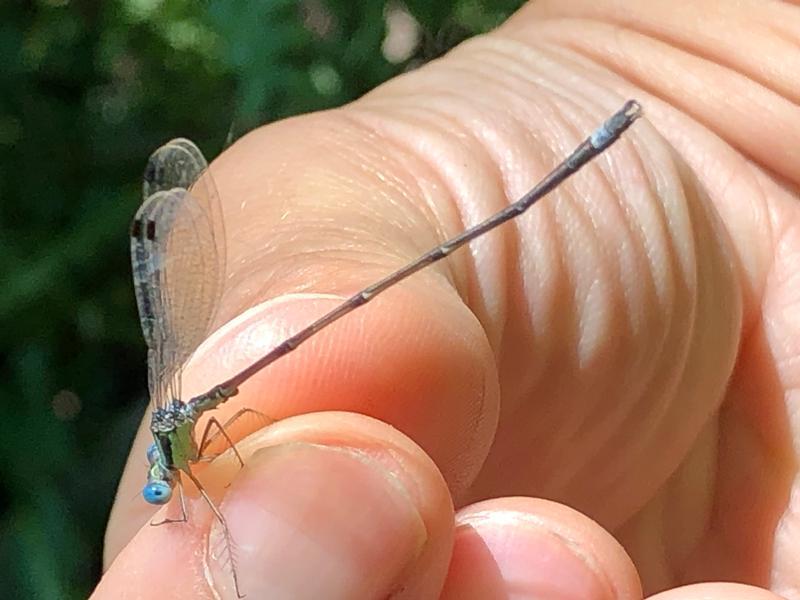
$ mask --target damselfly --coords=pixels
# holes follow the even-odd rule
[[[557,167],[522,198],[361,291],[287,339],[245,369],[202,394],[183,401],[181,394],[181,368],[209,332],[225,282],[225,235],[219,198],[205,158],[191,141],[177,138],[158,149],[150,158],[144,176],[143,202],[131,226],[131,246],[135,290],[142,328],[148,348],[148,380],[153,407],[150,427],[155,441],[148,450],[149,473],[142,495],[149,504],[166,504],[177,486],[179,490],[181,517],[156,523],[183,522],[187,519],[180,478],[182,473],[194,483],[221,524],[231,557],[231,538],[225,519],[194,474],[191,465],[202,459],[210,439],[221,435],[242,462],[223,426],[212,416],[198,441],[194,427],[200,415],[237,394],[240,386],[259,371],[294,349],[329,325],[407,277],[445,257],[458,248],[519,215],[610,146],[642,113],[636,101],[629,101],[586,139]],[[235,565],[231,564],[236,594],[241,597]]]

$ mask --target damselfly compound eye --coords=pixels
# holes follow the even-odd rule
[[[142,495],[146,502],[156,505],[162,505],[167,503],[171,499],[172,493],[172,487],[167,483],[163,481],[154,481],[145,485],[142,491]]]

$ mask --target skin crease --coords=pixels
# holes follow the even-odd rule
[[[367,567],[368,551],[342,566],[298,562],[270,572],[270,559],[260,563],[267,579],[288,582],[273,597],[316,597],[293,587],[305,573],[345,573],[327,588],[331,598],[566,598],[568,582],[586,582],[585,598],[732,599],[800,598],[800,410],[800,203],[800,106],[800,6],[783,2],[535,1],[491,34],[469,41],[431,65],[389,82],[346,108],[278,122],[243,137],[212,164],[227,220],[229,276],[216,331],[186,369],[184,392],[197,394],[243,367],[284,337],[353,292],[520,196],[628,97],[640,100],[646,114],[614,148],[521,218],[375,300],[252,380],[216,413],[222,421],[246,405],[282,421],[272,426],[251,417],[230,430],[242,453],[249,465],[240,471],[229,455],[196,471],[224,511],[248,494],[270,508],[284,492],[279,485],[257,487],[259,470],[277,469],[295,442],[346,450],[356,463],[309,451],[308,463],[353,466],[318,471],[331,480],[330,502],[344,501],[349,487],[384,485],[387,493],[372,492],[375,505],[398,507],[413,533],[384,570]],[[230,598],[229,570],[203,563],[212,514],[190,489],[187,525],[147,527],[155,510],[136,497],[145,479],[144,451],[150,440],[144,422],[122,480],[106,537],[106,573],[93,598],[213,597],[209,587]],[[351,511],[360,545],[382,532],[366,509]],[[307,534],[336,521],[319,502],[305,514]],[[239,558],[240,577],[257,570],[243,545]],[[271,447],[290,448],[270,459],[251,458]]]

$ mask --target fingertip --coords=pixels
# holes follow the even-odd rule
[[[392,425],[413,439],[436,461],[454,495],[459,496],[473,481],[491,446],[499,412],[499,385],[494,357],[479,322],[457,295],[434,286],[411,282],[316,334],[306,344],[257,373],[241,387],[238,395],[219,407],[214,416],[223,421],[245,405],[275,420],[298,414],[335,410],[365,414]],[[200,393],[253,363],[291,335],[342,303],[346,298],[328,294],[291,294],[268,300],[253,307],[220,329],[199,349],[184,372],[184,389],[191,393]],[[251,430],[228,429],[232,439],[237,440],[260,426],[257,422]]]
[[[118,556],[94,593],[94,599],[130,597],[142,598],[236,597],[235,572],[240,593],[249,597],[272,597],[276,590],[296,599],[326,597],[370,598],[375,597],[412,598],[433,597],[443,584],[452,547],[453,509],[446,483],[431,459],[413,441],[389,425],[359,414],[328,412],[292,417],[257,432],[236,445],[246,467],[241,470],[232,452],[197,470],[203,485],[226,519],[231,536],[228,548],[222,527],[205,501],[187,488],[187,522],[142,528]],[[173,518],[178,510],[175,501],[163,509]]]
[[[648,600],[780,600],[784,598],[768,590],[745,584],[728,582],[708,582],[689,585],[659,593],[648,598]]]
[[[446,574],[452,537],[453,509],[445,482],[433,463],[418,446],[397,430],[374,419],[354,414],[329,412],[304,415],[287,419],[244,439],[237,447],[247,464],[228,489],[221,507],[230,531],[241,593],[258,597],[273,597],[277,590],[293,598],[341,597],[356,598],[391,597],[404,598],[434,597]],[[224,529],[215,522],[208,544],[214,589],[224,597],[236,597],[230,570],[226,566]],[[204,476],[220,480],[235,474],[235,465],[227,459],[209,467]]]
[[[548,501],[529,498],[503,498],[478,503],[465,508],[457,514],[453,555],[443,600],[517,596],[526,597],[556,597],[566,599],[640,600],[642,596],[640,583],[634,566],[622,547],[611,535],[589,518],[563,505]]]

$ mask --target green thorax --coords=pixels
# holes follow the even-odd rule
[[[159,439],[160,445],[166,442],[169,446],[171,463],[170,467],[186,471],[189,469],[189,464],[197,461],[199,457],[197,444],[194,435],[194,421],[185,421],[179,424],[170,432],[159,434],[165,438],[163,442]]]

